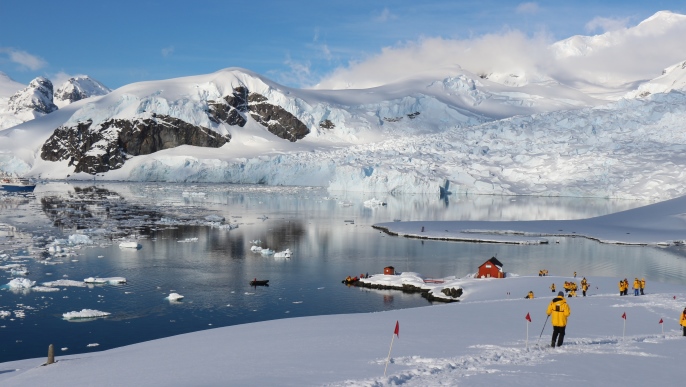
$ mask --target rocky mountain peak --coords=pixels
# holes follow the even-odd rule
[[[56,90],[54,94],[54,102],[59,106],[64,106],[69,104],[86,98],[108,94],[111,90],[98,81],[87,76],[78,76],[76,77],[71,77]]]
[[[53,85],[51,81],[43,77],[37,77],[25,88],[19,91],[10,97],[8,103],[8,111],[15,113],[31,112],[35,115],[42,115],[51,113],[59,108],[53,103]]]

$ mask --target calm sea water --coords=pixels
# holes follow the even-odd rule
[[[551,275],[607,276],[624,277],[646,276],[646,280],[679,283],[686,282],[686,261],[683,250],[605,245],[579,238],[561,238],[559,243],[537,246],[520,246],[429,241],[391,237],[369,227],[374,223],[395,220],[513,220],[586,218],[645,205],[641,202],[592,199],[478,196],[452,196],[445,200],[436,195],[376,196],[388,205],[370,209],[363,204],[374,195],[334,194],[318,188],[304,188],[216,185],[122,184],[75,185],[55,183],[40,186],[33,197],[0,196],[0,222],[17,227],[0,235],[0,251],[22,260],[30,271],[28,278],[39,283],[61,279],[83,280],[88,277],[126,277],[127,284],[84,287],[61,287],[58,293],[0,291],[0,311],[24,310],[25,316],[0,319],[0,361],[46,356],[48,344],[54,344],[58,355],[101,350],[203,329],[275,319],[327,314],[360,313],[430,305],[423,297],[393,291],[373,291],[344,286],[341,282],[346,276],[381,272],[384,266],[392,265],[399,271],[415,271],[429,277],[463,276],[476,271],[476,267],[495,254],[504,264],[506,272],[529,275],[547,268]],[[92,236],[95,244],[75,250],[70,257],[53,257],[44,250],[50,239],[84,232]],[[78,322],[62,320],[62,313],[90,308],[111,313],[107,318]],[[263,246],[279,251],[288,248],[294,253],[291,259],[281,259],[250,252],[252,240],[260,240]],[[240,227],[229,230],[196,225],[208,215],[217,215]],[[110,239],[133,234],[142,246],[140,250],[122,249]],[[250,279],[269,279],[270,287],[249,287]],[[172,291],[184,295],[183,302],[170,302],[164,298]],[[4,272],[5,284],[14,277]],[[175,219],[173,227],[165,219]],[[59,261],[51,266],[42,263]]]

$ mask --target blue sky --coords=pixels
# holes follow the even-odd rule
[[[686,3],[673,1],[569,1],[555,0],[534,2],[481,0],[477,1],[368,0],[286,1],[185,1],[163,0],[75,1],[30,1],[0,0],[0,70],[18,82],[26,83],[40,74],[55,80],[69,75],[88,74],[113,89],[134,82],[209,73],[228,67],[244,67],[288,86],[303,87],[316,84],[336,70],[379,54],[384,48],[395,47],[428,38],[467,40],[488,34],[517,30],[530,37],[539,35],[553,41],[579,34],[588,35],[599,34],[609,29],[634,25],[662,9],[686,14]]]

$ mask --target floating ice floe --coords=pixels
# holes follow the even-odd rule
[[[364,203],[364,206],[368,208],[374,208],[384,206],[386,205],[386,203],[382,201],[375,198],[371,198],[373,199],[366,200]]]
[[[166,298],[170,301],[178,301],[184,298],[184,296],[177,293],[170,293],[168,297]]]
[[[249,249],[253,252],[260,252],[264,249],[263,248],[259,246],[254,245]]]
[[[248,242],[254,245],[257,245],[261,244],[261,240],[251,240],[253,241]]]
[[[84,287],[86,286],[84,282],[80,281],[63,279],[59,280],[46,282],[43,282],[42,285],[48,287]]]
[[[109,277],[105,278],[93,277],[89,277],[85,279],[82,281],[88,284],[122,284],[127,282],[126,278],[122,277]]]
[[[10,317],[12,313],[8,311],[4,311],[0,310],[0,318],[4,318],[3,319],[7,317]]]
[[[68,237],[68,242],[75,245],[82,244],[91,244],[93,243],[91,239],[87,235],[79,234],[73,234]]]
[[[277,258],[291,258],[292,254],[292,252],[290,249],[286,249],[286,250],[274,253],[274,257]]]
[[[86,346],[88,347],[95,347],[99,346],[99,343],[91,343]]]
[[[87,319],[94,318],[105,317],[111,314],[111,313],[96,310],[88,309],[83,309],[80,311],[76,311],[68,312],[63,314],[63,318],[67,320],[76,319]]]
[[[56,287],[36,286],[35,286],[31,288],[32,291],[43,292],[55,292],[60,291],[60,289]]]
[[[197,242],[199,239],[197,237],[194,237],[190,238],[186,238],[182,240],[178,240],[176,241],[180,243],[184,243]]]
[[[10,289],[28,289],[35,285],[36,282],[30,280],[26,278],[16,278],[12,280],[7,284]]]
[[[143,247],[141,245],[134,241],[124,241],[119,243],[119,247],[121,248],[138,249],[139,247]]]
[[[275,251],[271,249],[267,248],[264,248],[259,251],[262,255],[271,255],[275,254]]]

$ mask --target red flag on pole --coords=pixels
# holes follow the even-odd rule
[[[396,321],[396,325],[395,327],[394,334],[399,337],[399,323],[400,322]]]
[[[663,324],[663,319],[661,318],[659,322],[659,324]]]
[[[621,317],[626,320],[626,314],[625,311]]]
[[[530,322],[532,321],[529,313],[528,312],[525,318],[526,320]]]

